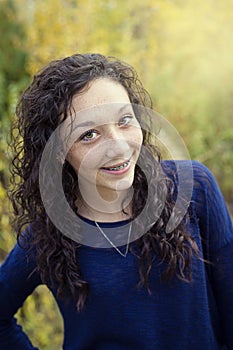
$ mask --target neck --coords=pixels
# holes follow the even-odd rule
[[[91,220],[101,222],[113,222],[125,220],[130,219],[132,215],[132,211],[131,200],[130,196],[120,193],[116,200],[112,201],[109,201],[101,197],[95,198],[92,195],[91,200],[85,200],[86,196],[82,196],[80,195],[77,197],[76,204],[78,214]]]

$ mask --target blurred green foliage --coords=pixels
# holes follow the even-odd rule
[[[11,209],[6,194],[9,183],[9,163],[11,156],[7,144],[11,122],[13,121],[16,102],[20,93],[26,86],[35,72],[51,60],[77,52],[98,52],[119,57],[134,66],[145,86],[152,96],[156,110],[167,118],[176,128],[182,137],[190,153],[190,157],[201,161],[207,165],[216,177],[229,206],[233,214],[233,190],[232,183],[233,161],[233,42],[232,38],[233,26],[233,4],[231,0],[216,1],[212,0],[175,0],[147,0],[143,2],[138,0],[119,1],[115,0],[101,0],[94,2],[90,0],[32,0],[0,0],[0,29],[3,34],[0,38],[0,201],[0,260],[3,260],[16,241],[10,226]],[[42,285],[27,300],[17,316],[33,343],[41,349],[56,350],[61,349],[63,336],[62,321],[51,293]]]
[[[0,30],[2,34],[0,37],[0,118],[0,197],[0,235],[1,243],[0,258],[4,254],[4,250],[8,251],[13,241],[12,236],[10,236],[10,228],[9,224],[10,210],[9,202],[7,200],[6,192],[9,185],[9,150],[8,146],[10,126],[14,115],[15,104],[18,98],[19,93],[28,80],[29,76],[26,69],[27,52],[24,46],[21,42],[25,41],[26,35],[24,25],[17,18],[17,12],[13,1],[0,1]]]
[[[14,114],[14,107],[19,94],[22,88],[26,86],[26,82],[28,81],[29,75],[26,69],[26,64],[27,52],[22,43],[25,41],[26,35],[24,25],[17,19],[16,8],[13,1],[0,1],[0,31],[2,34],[0,37],[0,155],[1,153],[0,162],[0,241],[0,258],[4,255],[4,251],[8,251],[13,242],[13,238],[10,234],[9,218],[10,216],[10,207],[6,197],[6,191],[9,184],[9,150],[8,146],[10,125]]]
[[[18,322],[22,325],[24,330],[29,337],[33,344],[44,350],[58,350],[62,349],[63,335],[63,325],[61,316],[59,312],[58,307],[51,293],[45,286],[41,285],[42,286],[37,287],[33,294],[28,297],[22,308],[18,311],[17,316]]]

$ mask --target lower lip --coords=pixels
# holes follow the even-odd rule
[[[117,170],[113,170],[101,169],[101,171],[102,171],[109,174],[116,175],[120,175],[125,174],[130,168],[131,164],[130,160],[128,164],[128,165],[121,169]]]

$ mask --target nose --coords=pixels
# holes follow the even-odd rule
[[[106,146],[106,153],[107,157],[112,158],[123,156],[129,153],[129,145],[127,139],[124,138],[126,137],[123,137],[122,133],[114,128],[111,128],[108,133],[106,140],[107,141]]]

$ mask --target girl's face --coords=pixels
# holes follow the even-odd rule
[[[75,137],[75,141],[72,146],[67,155],[67,159],[77,173],[79,184],[82,190],[89,189],[94,185],[99,193],[104,197],[111,191],[127,191],[132,185],[134,177],[135,167],[139,155],[143,137],[140,126],[135,116],[127,93],[122,85],[107,78],[100,78],[90,83],[87,89],[73,97],[72,104],[75,111],[74,127]]]

